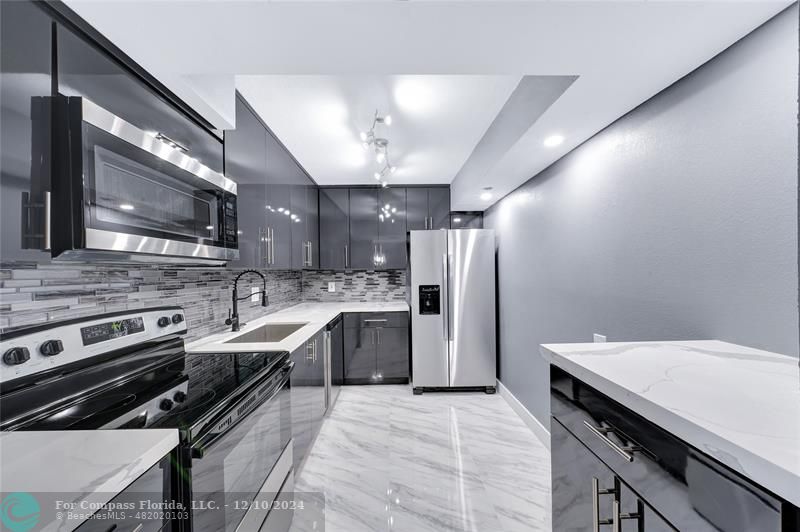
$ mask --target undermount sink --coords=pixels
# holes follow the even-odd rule
[[[266,324],[253,330],[235,337],[223,343],[265,343],[280,342],[298,330],[305,326],[308,322],[303,323],[288,323]]]

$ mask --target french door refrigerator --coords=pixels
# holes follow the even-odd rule
[[[412,378],[414,393],[420,394],[429,389],[470,388],[494,393],[496,385],[495,260],[495,231],[482,229],[462,230],[410,231],[410,284],[412,319]]]

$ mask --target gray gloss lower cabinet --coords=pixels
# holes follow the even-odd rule
[[[635,519],[620,519],[623,530],[647,531],[678,530],[685,532],[797,532],[800,528],[800,510],[661,427],[603,394],[562,369],[551,365],[550,374],[551,443],[553,510],[553,530],[592,530],[592,477],[600,478],[599,488],[613,488],[619,483],[620,515],[637,512],[637,505],[641,505],[644,518],[643,527]],[[604,506],[600,518],[619,515]],[[615,497],[600,494],[600,501],[605,505]],[[609,525],[598,530],[613,530]]]
[[[598,530],[633,532],[671,532],[675,530],[648,506],[597,457],[556,420],[551,419],[553,516],[552,530],[562,532],[580,532]],[[619,522],[619,528],[615,528],[614,522]]]
[[[344,384],[396,384],[409,382],[408,312],[393,312],[391,313],[367,313],[345,314],[344,342]]]
[[[324,332],[320,331],[291,354],[291,360],[295,364],[290,381],[290,391],[292,414],[293,462],[296,472],[299,471],[310,450],[311,446],[319,431],[325,414],[324,359],[323,353],[324,345]]]

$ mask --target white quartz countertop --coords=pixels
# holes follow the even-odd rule
[[[340,313],[371,312],[386,312],[409,311],[409,306],[404,302],[306,302],[288,308],[247,322],[238,332],[223,332],[208,336],[187,345],[185,350],[189,353],[223,353],[273,351],[294,351],[301,346],[323,328]],[[308,323],[279,342],[239,343],[225,343],[233,338],[258,328],[263,325],[275,323]]]
[[[800,368],[796,358],[714,340],[663,342],[555,344],[541,345],[541,353],[550,362],[741,474],[800,507]]]
[[[41,508],[41,516],[37,530],[73,530],[82,520],[56,517],[54,501],[74,502],[82,506],[105,504],[158,462],[179,444],[178,431],[170,429],[133,429],[126,430],[17,431],[0,433],[0,488],[4,493],[25,492],[35,496]],[[77,510],[83,514],[87,510]]]

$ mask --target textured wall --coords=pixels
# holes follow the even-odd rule
[[[185,308],[189,330],[188,341],[226,329],[224,322],[231,304],[231,291],[233,279],[241,271],[218,268],[188,268],[150,267],[138,265],[54,265],[17,264],[0,266],[0,331],[52,321],[122,310],[167,305],[178,305]],[[239,306],[243,322],[252,316],[276,311],[301,301],[301,273],[293,271],[266,271],[270,306],[265,310],[257,303],[242,301]],[[250,286],[261,286],[261,279],[252,274],[240,280],[240,291],[242,295],[250,292]]]
[[[370,272],[361,271],[353,272],[325,271],[304,271],[302,277],[303,291],[303,300],[311,301],[406,301],[406,270],[391,270]],[[336,282],[336,292],[332,293],[327,292],[329,280]]]
[[[608,341],[656,340],[713,338],[798,356],[797,182],[797,149],[798,9],[796,4],[684,79],[659,94],[605,129],[495,205],[485,215],[485,227],[495,229],[498,236],[500,379],[545,426],[549,425],[548,368],[537,350],[540,343],[591,341],[594,332],[608,335]]]

